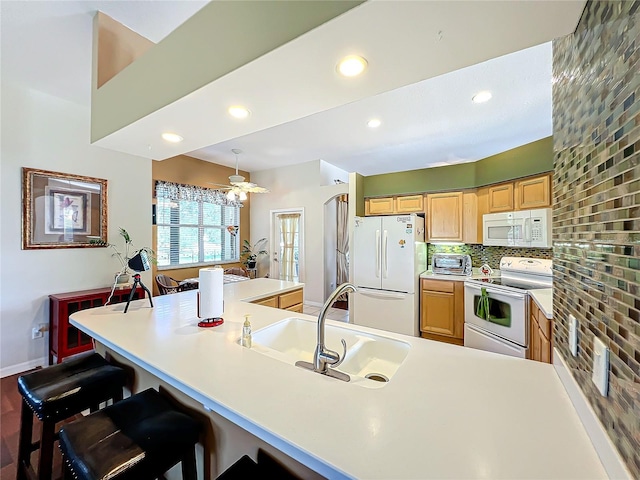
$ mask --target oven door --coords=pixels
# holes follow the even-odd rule
[[[526,292],[520,293],[502,290],[491,286],[473,282],[465,282],[465,294],[464,298],[465,314],[465,323],[475,325],[486,331],[490,332],[524,347],[528,347],[528,296]]]
[[[472,348],[501,354],[526,359],[528,349],[486,332],[472,325],[465,324],[464,329],[464,346]]]

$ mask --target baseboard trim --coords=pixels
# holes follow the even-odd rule
[[[632,479],[632,476],[596,414],[576,381],[570,372],[562,356],[558,350],[554,348],[553,363],[555,369],[596,451],[609,478],[614,479]]]
[[[14,365],[3,367],[0,370],[0,378],[2,378],[20,373],[39,367],[47,365],[48,360],[45,356],[40,358]]]

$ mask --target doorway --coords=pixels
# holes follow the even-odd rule
[[[291,209],[271,210],[271,242],[273,249],[270,272],[271,278],[290,281],[303,281],[304,273],[304,208]]]

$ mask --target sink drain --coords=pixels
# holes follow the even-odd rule
[[[365,374],[365,378],[375,381],[384,383],[389,382],[389,378],[382,374],[378,373],[370,373],[366,375]]]

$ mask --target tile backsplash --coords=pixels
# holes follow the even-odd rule
[[[430,266],[432,257],[434,253],[451,253],[470,254],[473,267],[479,267],[486,263],[493,269],[499,269],[500,259],[504,256],[511,256],[550,259],[552,259],[553,249],[531,248],[523,248],[503,247],[487,246],[471,244],[456,245],[428,244],[428,261]]]
[[[640,478],[640,60],[640,0],[630,1],[588,1],[576,33],[553,42],[554,209],[553,213],[554,269],[554,343],[596,413],[634,478]],[[594,336],[600,338],[610,349],[609,391],[607,397],[601,396],[591,381]],[[573,357],[568,349],[568,314],[575,315],[579,323],[579,356]]]

